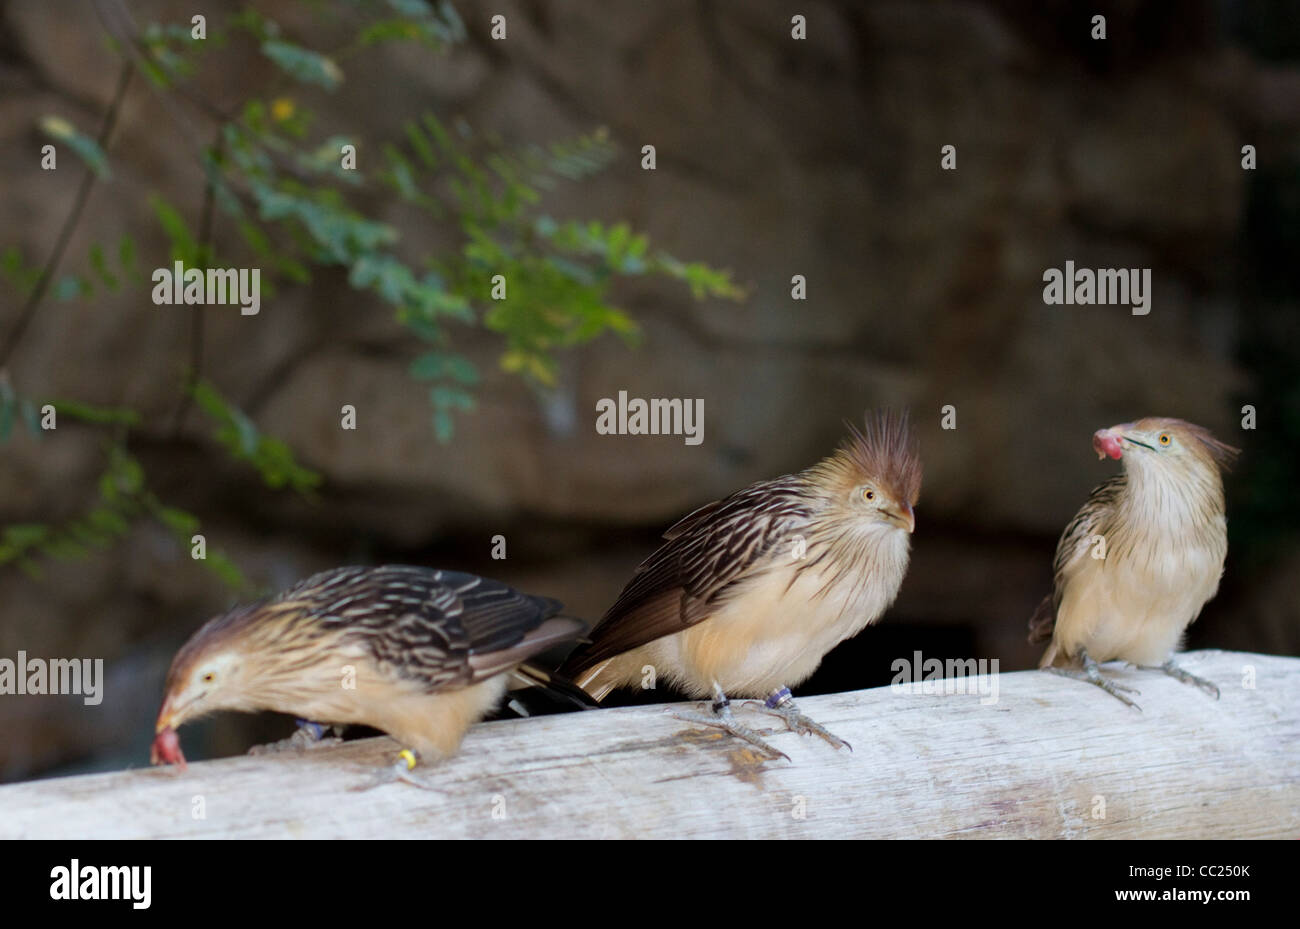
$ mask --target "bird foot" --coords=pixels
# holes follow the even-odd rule
[[[1091,683],[1098,687],[1125,704],[1141,712],[1141,707],[1133,701],[1124,695],[1124,693],[1141,693],[1136,689],[1115,683],[1104,676],[1096,662],[1088,659],[1083,670],[1052,667],[1045,669],[1051,672],[1062,676]]]
[[[1139,669],[1160,671],[1183,683],[1193,685],[1200,689],[1217,700],[1220,699],[1220,690],[1214,683],[1193,674],[1176,665],[1174,661],[1170,660],[1159,666],[1134,665]]]
[[[413,772],[418,763],[418,755],[410,749],[403,749],[399,754],[399,760],[390,766],[379,769],[373,776],[362,783],[349,788],[352,792],[359,792],[400,783],[426,790],[433,791],[438,789]]]
[[[337,726],[330,727],[323,724],[299,720],[299,726],[291,736],[281,740],[251,747],[247,754],[254,755],[274,754],[286,751],[300,751],[341,744],[343,740],[341,736],[342,728]],[[331,729],[339,734],[333,736],[325,736]]]
[[[758,733],[737,723],[732,715],[729,705],[725,704],[719,709],[717,703],[712,704],[713,716],[700,713],[681,713],[675,712],[668,714],[676,719],[722,730],[756,748],[771,760],[782,758],[789,761],[789,756],[768,744]]]
[[[835,735],[814,720],[802,713],[792,699],[774,707],[753,700],[745,705],[754,705],[763,712],[780,717],[784,720],[789,730],[804,735],[817,735],[837,750],[842,747],[848,748],[850,752],[853,750],[851,744]]]

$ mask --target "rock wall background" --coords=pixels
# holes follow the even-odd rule
[[[1294,471],[1296,299],[1292,251],[1300,145],[1300,16],[1272,3],[1107,3],[1085,13],[1072,3],[802,3],[809,39],[790,41],[788,3],[457,2],[471,39],[443,57],[404,47],[355,72],[322,107],[322,130],[384,138],[425,107],[521,142],[556,140],[607,125],[624,152],[608,172],[551,194],[553,214],[628,220],[674,254],[729,268],[751,291],[745,303],[694,303],[681,287],[647,282],[625,287],[619,298],[645,329],[637,349],[608,339],[568,354],[559,390],[543,396],[495,369],[496,340],[468,326],[456,338],[489,376],[449,447],[434,441],[425,391],[404,372],[416,350],[382,305],[327,274],[264,305],[256,323],[209,311],[206,372],[234,401],[328,479],[317,506],[269,490],[216,453],[193,415],[178,438],[168,431],[189,317],[141,296],[91,303],[47,301],[10,367],[15,381],[49,394],[141,407],[151,422],[139,446],[160,495],[203,516],[209,533],[256,581],[278,589],[315,570],[350,561],[403,561],[477,570],[565,600],[578,614],[597,619],[666,525],[690,508],[758,479],[805,466],[834,447],[844,420],[879,402],[910,406],[919,424],[926,471],[910,576],[886,621],[833,654],[808,691],[885,684],[893,656],[999,657],[1004,671],[1034,664],[1023,623],[1048,587],[1054,539],[1093,485],[1112,472],[1088,447],[1092,430],[1154,412],[1193,419],[1247,450],[1228,494],[1235,541],[1223,590],[1193,630],[1192,646],[1300,652],[1296,535],[1259,528],[1295,502],[1270,498],[1266,475]],[[42,581],[0,571],[0,655],[103,656],[110,669],[104,705],[0,696],[0,778],[142,763],[171,651],[231,596],[158,529],[142,524],[121,547],[81,562],[51,565]],[[94,127],[108,102],[117,67],[92,6],[16,0],[0,7],[0,243],[43,258],[70,203],[78,171],[41,172],[37,120],[51,112]],[[113,145],[114,180],[96,190],[69,256],[129,230],[150,268],[166,262],[166,246],[145,201],[152,190],[197,212],[203,179],[177,143],[159,99],[137,81]],[[0,524],[54,518],[82,508],[101,466],[94,433],[60,429],[57,438],[0,445]],[[1116,307],[1044,307],[1041,274],[1070,258],[1080,266],[1153,268],[1153,311],[1143,318]],[[676,438],[596,435],[595,401],[618,394],[705,399],[705,443],[691,448]],[[220,718],[202,736],[210,753],[237,751],[285,724]],[[232,100],[272,75],[265,60],[202,77],[204,92]],[[279,0],[257,6],[309,40],[313,7]],[[172,4],[131,4],[139,22],[177,16]],[[1239,430],[1241,404],[1256,404],[1264,436]],[[1108,41],[1086,38],[1092,12],[1108,15]],[[341,403],[359,408],[358,432],[337,429]],[[646,142],[657,146],[658,170],[641,171],[636,155]],[[508,16],[508,41],[487,39],[491,14]],[[958,171],[938,170],[941,145],[958,147]],[[790,275],[808,277],[808,301],[790,301]],[[1242,171],[1240,147],[1259,148],[1260,171]],[[490,560],[490,538],[507,535],[509,559]],[[940,406],[957,406],[957,430],[939,429]],[[10,291],[0,295],[0,326],[18,310]],[[218,221],[216,246],[234,241]]]

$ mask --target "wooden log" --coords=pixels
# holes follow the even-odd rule
[[[770,741],[792,760],[764,761],[740,742],[670,716],[664,706],[637,707],[488,723],[473,728],[457,758],[416,770],[431,790],[397,783],[357,791],[395,760],[396,743],[382,737],[299,753],[231,758],[192,764],[187,770],[148,768],[0,786],[0,837],[465,837],[498,838],[573,837],[1033,837],[1300,837],[1300,658],[1208,651],[1179,656],[1184,667],[1219,684],[1221,700],[1155,672],[1109,666],[1116,680],[1140,688],[1141,713],[1086,684],[1030,670],[966,680],[986,693],[923,693],[924,686],[910,685],[799,699],[804,711],[853,744],[851,753],[784,730],[782,722],[736,702],[740,721],[773,731]]]

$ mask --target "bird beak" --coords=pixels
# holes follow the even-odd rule
[[[915,517],[913,509],[910,505],[903,503],[900,510],[886,510],[885,512],[890,519],[906,529],[909,534],[913,533],[915,528]]]
[[[1134,428],[1134,423],[1126,423],[1112,427],[1108,430],[1101,430],[1095,435],[1100,435],[1103,433],[1107,433],[1112,436],[1118,441],[1127,442],[1133,445],[1152,450],[1152,446],[1134,438],[1129,434]],[[1096,436],[1094,438],[1094,446],[1096,443]],[[1120,457],[1117,453],[1113,457]]]
[[[157,719],[155,730],[156,733],[161,733],[164,729],[176,727],[177,708],[173,706],[173,702],[172,698],[169,694],[164,700]]]
[[[1122,455],[1122,443],[1127,442],[1144,448],[1151,449],[1150,445],[1135,439],[1126,433],[1134,427],[1134,423],[1127,423],[1096,431],[1092,441],[1094,450],[1098,453],[1099,459],[1103,459],[1108,456],[1114,459],[1120,459]]]

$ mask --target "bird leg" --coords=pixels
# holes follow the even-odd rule
[[[1192,684],[1216,699],[1220,698],[1219,688],[1214,684],[1187,671],[1176,665],[1172,658],[1159,666],[1134,665],[1139,669],[1160,671],[1186,684]]]
[[[402,783],[425,790],[436,790],[436,788],[423,780],[420,776],[413,773],[420,760],[419,754],[413,750],[404,748],[398,755],[398,759],[392,766],[379,769],[374,776],[359,784],[348,789],[352,791],[364,791],[397,783]]]
[[[778,757],[790,760],[786,754],[772,747],[754,731],[737,723],[734,719],[729,700],[718,683],[713,683],[715,697],[710,707],[713,715],[709,716],[699,713],[670,713],[674,718],[722,730],[760,750],[763,754],[774,760]]]
[[[797,706],[788,687],[780,687],[773,691],[761,705],[754,701],[751,705],[760,706],[763,711],[782,718],[785,722],[789,730],[805,735],[816,734],[837,750],[841,747],[847,747],[852,752],[852,746],[846,741],[836,736],[818,723],[802,713]]]
[[[291,750],[307,750],[341,743],[343,727],[330,725],[299,719],[297,723],[298,727],[292,735],[279,741],[251,747],[247,752],[251,755],[271,754]],[[325,734],[331,730],[335,732],[334,736],[329,737]]]
[[[1141,711],[1141,707],[1120,692],[1139,693],[1136,689],[1117,684],[1102,675],[1099,664],[1081,647],[1078,654],[1083,666],[1082,670],[1052,667],[1047,668],[1050,672],[1078,680],[1086,681],[1095,685],[1127,705]]]

